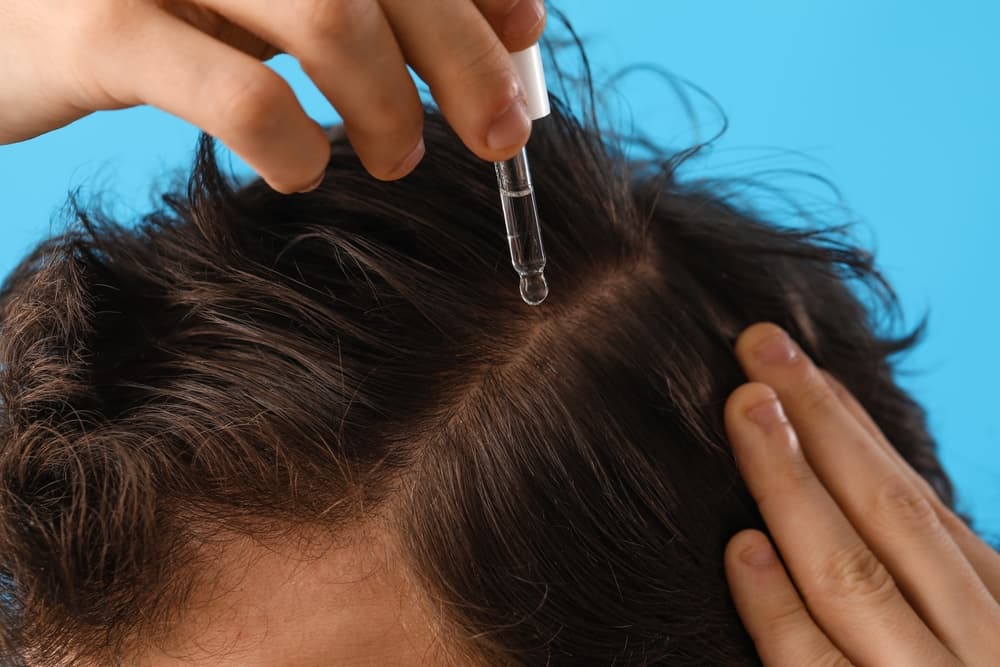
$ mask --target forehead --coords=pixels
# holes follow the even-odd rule
[[[440,667],[457,663],[446,659],[443,644],[425,604],[408,577],[397,548],[384,532],[366,528],[353,531],[336,544],[319,547],[300,540],[264,544],[245,538],[226,539],[211,548],[189,604],[181,612],[169,645],[149,650],[137,663],[143,667],[312,667],[387,665]]]

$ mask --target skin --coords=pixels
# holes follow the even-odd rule
[[[833,376],[816,367],[786,333],[773,324],[759,323],[744,331],[734,349],[750,381],[733,392],[725,407],[726,426],[737,464],[764,517],[781,559],[766,535],[751,529],[733,536],[725,553],[725,568],[736,607],[766,667],[873,665],[950,667],[1000,664],[1000,557],[939,501],[930,486],[906,463],[859,404]],[[137,667],[303,667],[400,665],[434,667],[475,667],[486,663],[467,653],[441,621],[441,612],[413,579],[391,523],[380,517],[344,530],[336,539],[284,536],[264,543],[239,535],[214,534],[196,568],[192,598],[164,634],[170,639],[136,649],[128,664]]]
[[[327,541],[285,539],[262,543],[234,535],[221,544],[214,539],[210,553],[212,565],[195,588],[194,596],[172,628],[170,641],[144,648],[129,664],[140,667],[380,667],[387,664],[429,667],[472,667],[475,663],[461,659],[458,648],[447,645],[433,620],[436,614],[407,576],[407,569],[388,530],[371,522],[340,535],[335,545]]]
[[[830,375],[815,366],[779,327],[765,323],[752,326],[737,341],[736,353],[750,381],[733,392],[725,408],[726,424],[736,460],[781,554],[780,561],[768,537],[756,530],[740,531],[728,544],[724,562],[734,601],[765,665],[772,667],[810,665],[947,666],[1000,664],[1000,647],[995,640],[1000,624],[1000,557],[939,501],[930,486],[897,453],[857,401]],[[172,645],[149,650],[135,663],[144,667],[319,667],[327,665],[472,665],[434,624],[435,613],[407,576],[406,564],[387,527],[369,523],[346,535],[341,543],[311,553],[295,542],[264,545],[237,538],[227,543],[184,618],[179,621]]]
[[[531,47],[543,32],[546,14],[543,0],[192,0],[5,0],[0,3],[0,144],[26,140],[63,126],[93,112],[147,104],[183,118],[224,142],[276,190],[285,194],[318,188],[329,157],[329,146],[321,127],[306,115],[289,85],[262,62],[280,52],[291,54],[343,118],[350,139],[365,167],[378,179],[399,179],[413,170],[424,154],[422,108],[408,65],[428,84],[440,109],[469,149],[484,160],[506,160],[526,144],[532,127],[509,52]]]
[[[737,534],[728,545],[725,562],[734,602],[767,667],[810,665],[1000,665],[1000,557],[939,501],[930,486],[901,458],[857,401],[830,375],[817,368],[791,339],[773,323],[751,326],[737,341],[736,353],[751,382],[737,389],[726,404],[726,425],[739,468],[757,502],[782,559],[778,559],[767,536],[751,529]]]

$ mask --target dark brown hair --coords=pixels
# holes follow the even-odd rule
[[[738,333],[756,320],[776,321],[859,397],[892,442],[950,504],[952,494],[917,405],[895,384],[889,359],[917,339],[885,337],[875,322],[896,305],[868,255],[838,229],[782,228],[739,209],[709,183],[679,183],[668,154],[659,167],[630,161],[561,108],[535,129],[531,150],[549,261],[550,298],[537,309],[522,304],[508,259],[493,172],[464,148],[437,114],[430,113],[425,130],[429,156],[412,176],[393,184],[368,178],[345,140],[335,139],[325,184],[311,195],[280,196],[258,181],[237,189],[220,174],[209,139],[202,142],[187,192],[165,195],[163,208],[126,227],[80,208],[69,232],[43,243],[9,277],[0,296],[0,593],[3,663],[121,662],[137,637],[156,642],[158,628],[185,603],[192,570],[212,566],[201,554],[217,531],[265,535],[300,527],[329,532],[388,507],[414,572],[460,643],[489,662],[531,665],[753,665],[758,661],[730,601],[722,566],[723,545],[738,529],[763,525],[732,460],[722,422],[724,399],[745,379],[731,349]]]

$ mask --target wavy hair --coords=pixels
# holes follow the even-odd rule
[[[842,227],[781,227],[736,205],[709,183],[686,183],[676,177],[677,160],[636,163],[557,103],[554,117],[536,125],[531,151],[549,260],[550,299],[538,308],[523,305],[509,264],[493,173],[463,147],[438,114],[427,111],[427,158],[411,177],[389,184],[368,178],[345,139],[336,136],[324,186],[312,193],[282,197],[258,181],[236,187],[218,169],[211,139],[202,139],[187,190],[166,194],[162,208],[127,226],[79,206],[69,231],[42,243],[8,278],[0,294],[0,636],[3,664],[57,665],[121,662],[185,606],[194,572],[212,566],[204,551],[218,530],[266,537],[299,528],[333,533],[377,510],[390,514],[412,570],[458,643],[486,662],[525,665],[755,665],[759,662],[730,600],[722,565],[724,544],[738,529],[765,527],[735,467],[723,425],[723,401],[745,379],[732,347],[742,328],[761,319],[778,323],[857,397],[900,451],[950,505],[953,497],[920,408],[893,380],[892,357],[915,343],[920,332],[893,338],[875,325],[896,303],[868,253],[852,243]]]

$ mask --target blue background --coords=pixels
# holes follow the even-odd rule
[[[743,175],[787,168],[814,170],[834,182],[861,223],[857,236],[872,249],[901,296],[910,324],[929,311],[930,325],[926,342],[903,363],[901,381],[928,409],[946,467],[957,482],[962,506],[973,514],[979,528],[1000,535],[1000,449],[996,385],[1000,370],[996,349],[1000,287],[995,254],[1000,241],[1000,133],[995,125],[1000,116],[1000,4],[990,1],[759,0],[752,3],[729,0],[573,0],[562,5],[586,40],[599,78],[627,65],[643,62],[662,66],[706,89],[721,105],[732,123],[729,131],[698,169],[712,175]],[[94,115],[72,126],[22,144],[0,147],[0,191],[4,197],[0,230],[0,273],[5,274],[34,242],[61,223],[58,214],[69,188],[81,187],[84,194],[103,193],[120,215],[131,216],[148,208],[150,184],[189,164],[197,134],[193,128],[153,109],[139,109]],[[614,114],[675,147],[712,133],[719,119],[707,105],[699,105],[701,124],[692,130],[668,85],[652,76],[637,75],[622,81],[611,104]],[[332,122],[336,116],[291,60],[283,55],[273,65],[291,80],[309,112],[321,122]],[[807,196],[823,191],[807,182],[784,182],[778,182]]]

